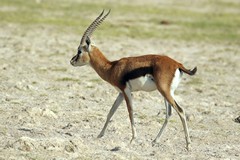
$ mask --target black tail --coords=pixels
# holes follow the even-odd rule
[[[178,68],[185,73],[190,75],[194,75],[197,71],[197,67],[195,67],[195,68],[191,70],[188,70],[184,67],[180,67],[182,68]]]

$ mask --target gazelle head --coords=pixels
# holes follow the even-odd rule
[[[78,48],[77,53],[70,61],[71,65],[76,66],[82,66],[88,64],[90,60],[90,56],[89,55],[91,52],[91,42],[90,38],[95,29],[100,25],[109,14],[111,10],[109,10],[103,17],[104,11],[104,9],[99,16],[90,24],[84,33],[80,42],[80,44]]]

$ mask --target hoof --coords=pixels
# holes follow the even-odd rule
[[[137,138],[133,137],[132,138],[130,142],[131,145],[132,143],[132,142]]]
[[[100,133],[97,137],[97,138],[101,138],[105,135]]]
[[[191,151],[191,145],[189,144],[188,143],[186,147],[187,151]]]
[[[156,139],[152,141],[152,146],[155,146],[157,143]]]

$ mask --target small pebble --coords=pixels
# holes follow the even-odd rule
[[[240,116],[238,116],[238,117],[233,120],[237,123],[240,123]]]
[[[110,150],[111,151],[118,151],[122,148],[118,147],[116,147]]]

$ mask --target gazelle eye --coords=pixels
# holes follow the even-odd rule
[[[77,53],[78,55],[82,53],[81,49],[80,51],[79,49]]]

